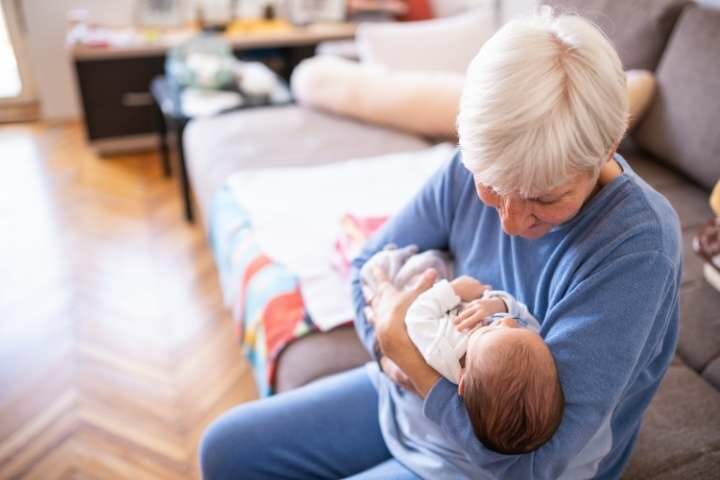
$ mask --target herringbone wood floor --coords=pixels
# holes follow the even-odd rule
[[[49,126],[38,124],[0,127],[0,479],[169,479],[198,477],[196,450],[203,428],[223,410],[257,396],[250,371],[238,348],[230,319],[223,308],[214,264],[201,227],[184,224],[175,179],[164,178],[155,153],[100,159],[86,146],[81,125]]]

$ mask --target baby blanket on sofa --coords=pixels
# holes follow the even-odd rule
[[[262,396],[271,394],[275,376],[275,361],[288,343],[314,330],[328,330],[353,320],[349,274],[332,266],[341,219],[349,212],[362,216],[387,216],[401,208],[436,170],[452,157],[453,146],[442,144],[423,151],[391,155],[316,167],[241,171],[231,176],[215,195],[210,217],[210,240],[220,274],[225,303],[231,308],[244,351],[253,366],[256,382]]]
[[[236,334],[242,345],[244,354],[252,365],[256,384],[261,397],[273,394],[276,360],[283,349],[293,340],[316,328],[306,315],[300,291],[298,278],[283,266],[275,262],[261,251],[253,236],[252,227],[248,214],[238,205],[226,185],[215,193],[209,221],[210,242],[218,269],[226,305],[230,307],[236,327]]]
[[[322,166],[241,171],[230,176],[227,183],[237,203],[246,211],[252,222],[253,233],[260,250],[299,277],[302,295],[309,314],[319,329],[325,331],[347,322],[353,318],[349,275],[334,268],[332,259],[342,219],[348,213],[363,217],[389,216],[406,204],[437,169],[452,157],[453,145],[444,143],[424,150],[348,161]]]

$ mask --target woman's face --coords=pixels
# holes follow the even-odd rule
[[[569,181],[551,190],[532,198],[524,198],[517,195],[500,196],[490,187],[475,180],[476,190],[479,198],[485,205],[495,208],[498,212],[504,232],[509,235],[518,236],[530,239],[535,239],[543,236],[553,227],[561,224],[573,218],[579,211],[587,199],[594,193],[597,181],[590,173],[580,173],[571,177]]]

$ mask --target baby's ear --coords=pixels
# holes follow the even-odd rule
[[[463,397],[464,393],[464,375],[465,371],[462,367],[459,379],[458,390],[458,395]]]

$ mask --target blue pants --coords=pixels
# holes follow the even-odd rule
[[[392,457],[383,440],[378,421],[378,395],[364,367],[326,378],[289,392],[238,406],[222,415],[206,431],[200,447],[200,459],[203,477],[207,480],[232,479],[248,480],[265,479],[326,479],[351,478],[355,480],[386,479],[415,479],[419,478]]]

